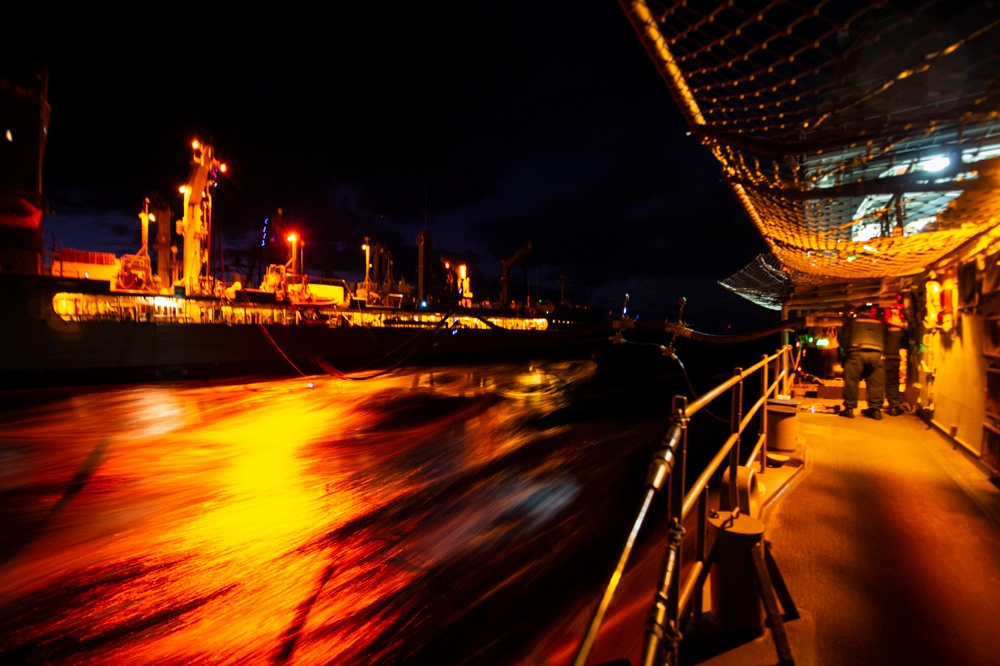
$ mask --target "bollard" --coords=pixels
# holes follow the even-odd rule
[[[763,540],[764,524],[757,519],[739,512],[724,512],[708,518],[715,537],[711,593],[713,610],[721,630],[757,638],[764,634],[765,616],[760,587],[753,557],[753,548]]]
[[[768,399],[767,404],[767,449],[775,451],[792,451],[796,450],[797,432],[797,422],[796,418],[800,402],[788,399]]]
[[[720,511],[730,511],[738,507],[741,513],[756,518],[760,516],[761,502],[761,488],[756,475],[756,468],[744,466],[739,466],[737,470],[736,487],[737,503],[732,507],[729,494],[730,478],[730,471],[728,467],[723,474],[720,495]]]

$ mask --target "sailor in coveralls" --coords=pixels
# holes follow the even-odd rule
[[[860,381],[865,380],[867,391],[867,403],[869,407],[861,413],[878,421],[882,418],[881,407],[884,400],[885,377],[883,363],[883,354],[886,330],[882,318],[863,315],[848,315],[842,327],[840,343],[845,356],[843,367],[844,382],[843,393],[843,408],[838,415],[852,419],[858,404]]]
[[[903,396],[900,390],[900,374],[901,350],[908,345],[906,320],[897,315],[895,322],[891,316],[886,316],[886,347],[884,351],[885,396],[888,403],[888,415],[897,416],[903,413]]]

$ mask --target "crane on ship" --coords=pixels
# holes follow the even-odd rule
[[[124,255],[121,259],[121,269],[115,279],[117,289],[136,290],[156,290],[157,282],[153,275],[148,247],[149,224],[157,219],[156,213],[150,210],[150,200],[147,196],[144,200],[143,208],[139,215],[141,223],[141,245],[139,251],[133,255]]]
[[[155,293],[165,289],[171,290],[176,279],[175,251],[170,242],[170,226],[171,212],[169,207],[157,194],[152,194],[144,199],[143,206],[138,215],[141,222],[141,244],[137,253],[123,255],[120,259],[120,269],[114,279],[115,290]],[[150,251],[149,232],[150,224],[157,224],[157,230],[154,248],[157,259],[157,270],[154,275]],[[161,220],[168,221],[162,224]]]
[[[195,140],[192,144],[191,170],[187,181],[181,190],[184,196],[184,219],[177,221],[177,234],[183,238],[183,273],[177,286],[184,285],[186,296],[215,294],[214,281],[207,273],[210,245],[212,195],[219,173],[226,171],[226,165],[216,160],[212,146]]]

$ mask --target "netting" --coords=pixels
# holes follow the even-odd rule
[[[678,2],[619,0],[692,129],[720,162],[724,177],[769,246],[778,265],[797,284],[824,284],[836,281],[918,274],[936,261],[994,246],[1000,234],[1000,6],[995,2],[886,2],[855,0],[800,2],[690,0]]]
[[[761,254],[735,274],[718,283],[731,292],[738,294],[760,306],[773,310],[781,310],[784,302],[793,289],[793,282],[772,254]]]

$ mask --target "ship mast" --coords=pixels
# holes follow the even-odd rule
[[[508,302],[509,296],[509,276],[511,268],[517,263],[522,261],[525,256],[530,253],[532,249],[530,240],[528,241],[511,256],[502,261],[501,291],[500,302],[502,307],[506,307],[510,304]]]

